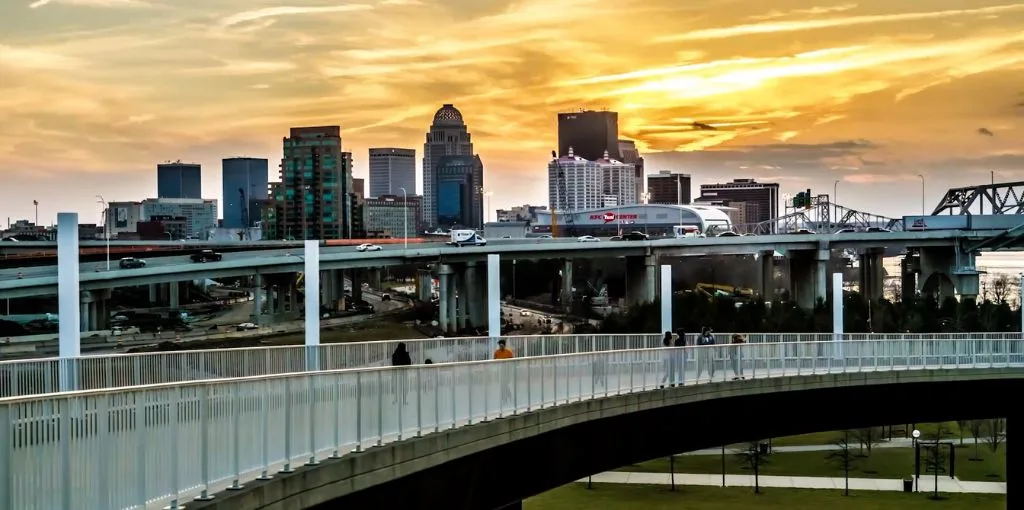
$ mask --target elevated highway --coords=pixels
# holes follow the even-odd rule
[[[603,241],[595,243],[579,243],[572,239],[533,239],[492,241],[485,247],[452,247],[441,244],[389,245],[376,252],[357,252],[351,247],[322,247],[320,257],[321,270],[350,269],[430,262],[453,263],[480,262],[490,253],[516,259],[562,259],[604,257],[642,257],[650,255],[689,256],[724,254],[752,254],[770,252],[812,252],[831,249],[905,248],[956,248],[966,241],[976,243],[1000,234],[995,231],[932,230],[920,232],[886,232],[831,234],[790,234],[765,236],[668,239],[645,241]],[[89,265],[82,265],[81,290],[96,290],[116,287],[246,275],[302,272],[304,264],[300,251],[296,250],[235,253],[218,262],[195,264],[183,257],[156,263],[150,267],[123,270],[112,267],[111,271],[97,271]],[[47,266],[28,276],[17,277],[17,270],[0,271],[0,299],[53,294],[57,292],[56,266]]]
[[[1011,425],[1024,419],[1018,406],[1005,398],[1024,390],[1024,345],[1021,340],[998,342],[950,340],[877,340],[748,344],[735,346],[624,350],[503,360],[330,371],[96,390],[0,399],[0,507],[21,509],[174,508],[196,496],[189,508],[228,510],[294,510],[346,507],[496,509],[592,473],[651,458],[733,442],[790,434],[898,422],[922,422],[1009,416]],[[699,380],[696,365],[736,359],[747,380],[733,381],[725,369]],[[506,485],[492,483],[511,465],[528,462],[533,468]],[[1019,506],[1020,474],[1008,475],[1007,508]],[[1008,473],[1020,473],[1020,455],[1008,452]],[[666,359],[687,367],[666,381]],[[319,363],[314,356],[305,358],[315,368]],[[661,388],[674,380],[678,387]]]

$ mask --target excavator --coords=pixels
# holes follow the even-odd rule
[[[700,294],[708,297],[725,298],[729,298],[746,301],[751,300],[755,298],[755,293],[752,289],[736,287],[728,285],[704,283],[697,283],[695,287],[695,291]]]

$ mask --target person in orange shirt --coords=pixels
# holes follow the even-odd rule
[[[510,366],[513,363],[503,363],[498,366],[501,389],[501,405],[515,404],[511,387],[514,367]],[[514,358],[514,354],[511,350],[507,348],[505,339],[498,340],[498,348],[494,354],[494,360],[506,360]]]
[[[498,340],[498,349],[494,353],[494,359],[498,360],[501,359],[510,359],[514,358],[514,354],[511,350],[506,347],[506,340]]]

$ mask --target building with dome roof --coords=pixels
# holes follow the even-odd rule
[[[464,156],[473,158],[474,168],[461,189],[467,196],[463,198],[469,205],[468,209],[482,211],[483,207],[483,167],[479,157],[475,157],[471,136],[460,111],[451,104],[444,104],[435,114],[425,140],[422,165],[423,177],[423,202],[422,206],[423,222],[427,227],[435,227],[440,225],[438,217],[439,163],[447,156]],[[465,225],[471,227],[482,227],[482,225]]]

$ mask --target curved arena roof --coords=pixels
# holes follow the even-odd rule
[[[597,226],[605,224],[615,224],[616,220],[634,224],[643,223],[654,225],[698,224],[704,230],[711,226],[728,229],[733,225],[725,209],[720,207],[699,205],[649,204],[635,204],[619,207],[608,207],[572,212],[572,220],[577,225],[588,225]],[[534,225],[551,225],[551,211],[537,211],[537,221]],[[559,223],[564,224],[567,220],[559,213]]]

